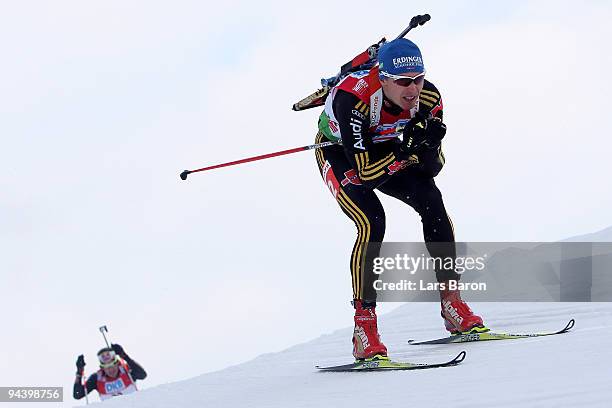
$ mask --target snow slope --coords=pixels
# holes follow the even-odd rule
[[[468,350],[467,358],[460,366],[416,371],[353,373],[320,373],[314,365],[351,362],[350,326],[278,353],[262,355],[251,361],[184,381],[147,389],[133,395],[116,398],[105,403],[105,407],[189,408],[202,407],[405,407],[425,407],[491,405],[497,407],[610,406],[609,391],[612,378],[612,349],[608,346],[612,333],[612,303],[474,303],[474,309],[482,314],[489,326],[500,331],[520,332],[555,331],[562,328],[572,316],[576,321],[576,326],[570,333],[550,337],[457,345],[413,346],[406,343],[408,339],[428,339],[444,335],[438,305],[431,303],[415,303],[404,305],[380,318],[380,330],[393,358],[417,362],[440,362],[453,357],[461,350]],[[252,334],[245,333],[245,344]]]
[[[562,242],[612,242],[612,225],[602,230],[592,233],[572,237],[561,241]]]

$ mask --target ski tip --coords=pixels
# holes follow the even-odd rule
[[[575,319],[572,318],[568,323],[564,329],[561,331],[564,332],[571,330],[574,327],[575,323]]]

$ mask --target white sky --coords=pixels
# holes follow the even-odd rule
[[[191,377],[311,338],[351,322],[348,258],[355,227],[340,211],[320,179],[312,153],[302,153],[191,176],[186,183],[178,178],[179,171],[312,143],[319,109],[297,113],[290,110],[292,104],[316,89],[320,78],[333,75],[343,63],[383,36],[394,38],[415,14],[430,12],[433,20],[409,35],[422,49],[429,77],[443,93],[448,134],[444,144],[447,164],[437,180],[461,241],[547,241],[599,230],[612,224],[609,156],[611,128],[607,111],[612,63],[608,45],[612,8],[608,2],[440,2],[420,10],[403,1],[350,3],[310,1],[297,4],[281,2],[117,1],[23,1],[6,3],[0,14],[0,139],[0,308],[3,312],[0,351],[0,385],[63,385],[70,405],[75,356],[85,352],[90,373],[103,340],[96,328],[107,323],[111,336],[150,372],[144,387]],[[382,197],[387,210],[387,241],[422,240],[419,217],[404,204]]]

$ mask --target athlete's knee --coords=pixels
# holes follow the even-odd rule
[[[384,238],[386,227],[386,221],[384,213],[382,214],[378,214],[370,218],[371,230],[371,235],[369,241],[372,242],[382,242]]]
[[[354,220],[358,231],[358,240],[361,242],[382,242],[384,238],[386,227],[386,221],[384,211],[383,213],[371,214],[365,215]]]
[[[440,214],[445,212],[443,199],[440,190],[433,183],[426,188],[423,188],[415,195],[414,200],[417,204],[416,209],[422,217],[433,213]]]

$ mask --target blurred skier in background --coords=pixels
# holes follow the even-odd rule
[[[369,243],[383,242],[385,230],[385,212],[375,190],[403,201],[417,211],[422,220],[425,243],[448,243],[448,245],[427,245],[431,257],[456,258],[454,231],[440,192],[434,181],[445,161],[440,144],[446,133],[446,126],[443,122],[443,106],[439,90],[425,78],[425,69],[420,49],[408,39],[400,38],[381,45],[378,55],[378,64],[368,70],[352,72],[331,89],[320,118],[316,143],[341,139],[342,144],[316,149],[316,158],[321,176],[342,210],[357,226],[357,238],[351,254],[350,267],[352,278],[354,315],[353,354],[356,359],[387,358],[387,349],[381,340],[377,329],[376,294],[373,288],[375,276],[362,262]],[[474,330],[485,330],[482,318],[474,314],[462,299],[458,290],[440,290],[441,314],[447,330],[454,334]],[[460,277],[453,268],[436,269],[437,282],[447,283]]]
[[[97,353],[100,369],[95,373],[89,376],[84,387],[82,380],[85,364],[83,355],[78,356],[76,363],[77,368],[76,377],[73,390],[73,397],[78,400],[82,398],[93,390],[97,390],[101,400],[105,400],[114,396],[133,393],[137,390],[135,381],[145,379],[147,375],[144,369],[126,354],[125,350],[118,344],[112,344],[112,347],[103,348]]]

